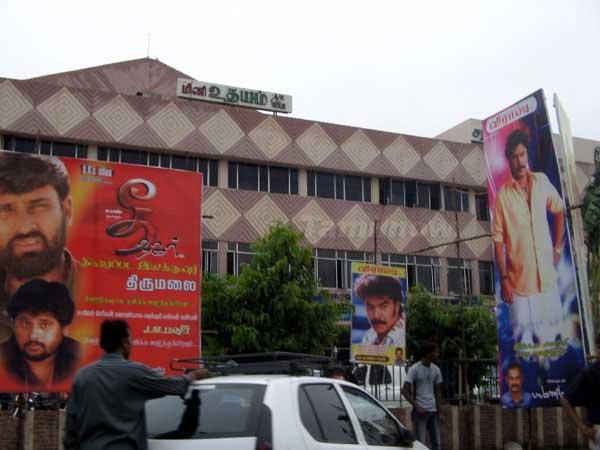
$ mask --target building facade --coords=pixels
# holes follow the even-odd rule
[[[493,295],[492,251],[487,200],[485,162],[481,144],[468,137],[457,142],[371,130],[268,114],[240,107],[210,104],[176,97],[177,78],[192,78],[158,61],[146,58],[25,80],[0,78],[0,145],[3,150],[39,153],[204,172],[203,214],[212,217],[203,221],[203,271],[237,274],[253,258],[251,244],[275,222],[289,223],[305,234],[306,242],[313,247],[315,278],[336,297],[349,297],[351,261],[366,261],[406,267],[410,285],[420,284],[437,296]],[[582,191],[595,169],[590,161],[578,162],[578,184]],[[448,134],[453,136],[472,132],[468,127]],[[456,245],[442,245],[459,239],[475,238]]]

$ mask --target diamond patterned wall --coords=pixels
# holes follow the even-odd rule
[[[268,118],[253,130],[248,135],[253,142],[266,154],[269,159],[273,159],[277,155],[292,142],[289,136],[273,118]]]
[[[215,147],[220,153],[224,153],[246,135],[243,132],[234,120],[224,110],[220,110],[200,126],[200,131]]]
[[[435,182],[451,182],[480,189],[486,185],[485,157],[480,146],[375,131],[264,114],[253,110],[189,101],[123,95],[116,93],[61,87],[34,80],[16,80],[0,79],[0,133],[30,135],[39,133],[41,137],[88,141],[109,146],[116,142],[135,147],[164,152],[165,146],[182,153],[192,153],[212,157],[216,154],[238,157],[264,164],[272,160],[302,168],[313,168],[359,174],[406,177]],[[234,191],[209,189],[203,211],[216,217],[204,223],[213,237],[240,235],[240,239],[250,239],[263,234],[274,221],[291,222],[305,233],[310,244],[349,249],[363,248],[372,236],[373,211],[368,204],[317,200],[299,196],[280,197],[263,194],[253,197]],[[379,217],[385,218],[380,227],[382,242],[388,249],[402,253],[429,244],[434,245],[456,239],[452,223],[442,212],[381,206]],[[490,259],[489,241],[481,240],[462,245],[468,258],[474,255]],[[578,163],[577,182],[580,192],[589,181],[594,166]],[[478,222],[472,214],[463,221],[466,225],[461,234],[480,233],[489,224]],[[436,253],[443,254],[445,248],[439,248]]]
[[[148,123],[153,130],[171,147],[181,141],[194,130],[194,126],[187,117],[179,109],[174,103],[170,103],[163,108],[149,119]]]
[[[143,119],[140,116],[121,95],[118,95],[97,111],[93,115],[103,128],[107,130],[116,141],[120,141],[126,136],[143,123]]]
[[[58,131],[60,135],[63,135],[87,118],[90,114],[86,108],[82,105],[68,89],[62,87],[62,89],[39,105],[37,108],[44,118]]]
[[[33,108],[32,104],[30,102],[8,79],[0,83],[0,127],[5,128],[20,118]]]

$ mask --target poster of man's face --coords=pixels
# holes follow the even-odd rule
[[[353,269],[353,284],[352,297],[354,309],[351,338],[353,359],[363,362],[377,362],[376,359],[385,358],[385,363],[392,364],[396,361],[398,352],[402,353],[405,346],[405,329],[406,325],[404,312],[406,293],[406,289],[403,269],[391,268],[383,266],[374,266],[366,264],[354,264]]]
[[[0,357],[0,384],[13,392],[23,392],[43,386],[45,391],[69,391],[75,367],[91,362],[103,354],[96,342],[99,324],[105,318],[127,318],[134,334],[140,341],[133,358],[171,374],[168,362],[173,358],[198,358],[200,353],[201,213],[202,173],[84,159],[0,151]],[[67,319],[56,311],[57,297],[30,293],[19,300],[18,314],[14,308],[14,295],[29,282],[59,283],[68,293],[74,314]],[[35,302],[36,308],[25,307]]]
[[[44,276],[60,267],[64,258],[63,254],[67,239],[67,228],[72,216],[72,201],[69,191],[69,183],[67,171],[59,159],[26,154],[14,155],[1,154],[0,159],[0,268],[10,282]]]

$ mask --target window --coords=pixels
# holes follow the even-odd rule
[[[441,276],[440,259],[437,257],[391,254],[384,253],[382,256],[382,264],[395,267],[404,267],[407,275],[408,287],[420,285],[431,293],[440,295],[441,291]]]
[[[482,221],[489,221],[489,214],[488,197],[486,192],[482,194],[477,194],[475,197],[476,210],[477,220]]]
[[[322,384],[306,384],[301,386],[299,390],[299,407],[301,420],[304,427],[316,441],[323,442],[341,444],[357,444],[356,436],[349,416],[333,384],[324,383]]]
[[[313,259],[315,276],[320,286],[330,288],[336,288],[347,289],[351,288],[351,265],[353,261],[373,263],[373,255],[367,252],[338,250],[314,249],[313,254]]]
[[[232,189],[240,189],[274,193],[291,194],[298,195],[298,170],[294,168],[290,168],[274,166],[260,166],[252,164],[229,162],[228,167],[228,186]]]
[[[480,293],[482,295],[494,295],[494,276],[493,263],[488,261],[479,261],[478,265],[479,267]]]
[[[83,159],[87,159],[88,147],[86,144],[81,144],[51,141],[40,141],[35,139],[19,137],[10,135],[4,135],[3,140],[3,149],[11,151],[29,153],[36,153],[61,157],[74,157]]]
[[[214,439],[230,437],[254,437],[266,386],[251,384],[238,384],[228,383],[214,385],[207,389],[192,389],[188,398],[184,399],[178,396],[169,396],[154,400],[146,402],[146,420],[148,437],[155,439]]]
[[[422,183],[410,180],[401,180],[386,178],[380,179],[380,203],[385,205],[390,204],[411,207],[418,207],[439,210],[441,198],[440,189],[440,185],[435,183]]]
[[[219,246],[217,241],[206,241],[202,240],[202,273],[211,273],[218,274],[218,254]]]
[[[403,447],[408,446],[412,443],[412,436],[410,432],[404,428],[400,427],[397,421],[383,408],[362,391],[346,386],[341,386],[350,404],[358,419],[368,445],[377,446],[395,447],[399,446]],[[371,368],[380,367],[386,367],[372,365]]]
[[[352,201],[371,202],[371,177],[345,175],[325,172],[307,171],[307,192],[309,196],[324,198],[328,198]]]
[[[243,265],[249,265],[251,264],[255,254],[251,249],[250,244],[240,243],[228,243],[227,254],[227,273],[232,275],[239,276],[243,269]]]
[[[155,167],[169,168],[203,173],[203,186],[218,186],[218,161],[216,160],[199,158],[194,156],[190,156],[173,154],[161,154],[138,150],[98,147],[98,160],[150,166]]]
[[[462,259],[452,258],[448,258],[448,271],[447,275],[448,285],[448,291],[450,295],[470,295],[473,293],[472,284],[472,266],[471,261]]]
[[[444,192],[445,210],[449,211],[468,212],[469,210],[469,206],[468,191],[458,189],[454,187],[448,186],[444,186]]]

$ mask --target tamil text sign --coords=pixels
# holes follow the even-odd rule
[[[292,97],[288,95],[266,92],[236,87],[185,79],[178,79],[177,84],[177,96],[179,97],[205,101],[239,106],[257,109],[285,113],[292,113]]]

